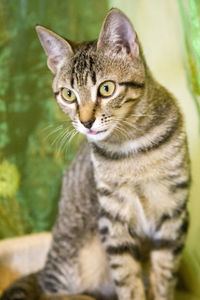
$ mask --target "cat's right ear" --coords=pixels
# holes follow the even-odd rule
[[[57,73],[64,60],[73,54],[73,51],[70,44],[64,39],[55,33],[44,27],[40,26],[36,26],[36,30],[40,41],[43,48],[48,58],[47,64],[49,68],[54,74]]]
[[[112,8],[109,12],[105,18],[100,34],[97,44],[97,49],[108,49],[115,53],[124,53],[132,56],[133,57],[138,57],[140,52],[139,42],[135,31],[130,21],[126,15],[120,10],[116,8]]]

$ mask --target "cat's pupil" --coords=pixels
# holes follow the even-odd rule
[[[107,93],[109,90],[109,86],[108,85],[104,85],[104,89]]]
[[[70,98],[72,94],[70,90],[68,90],[67,94],[69,97]]]

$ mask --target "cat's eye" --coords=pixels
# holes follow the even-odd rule
[[[98,91],[100,96],[105,97],[105,98],[110,96],[114,93],[115,89],[115,83],[112,81],[105,81],[107,82],[103,82],[99,87],[99,91]]]
[[[76,101],[76,97],[75,93],[71,90],[67,88],[62,88],[61,93],[62,98],[66,101],[70,103],[72,103]]]

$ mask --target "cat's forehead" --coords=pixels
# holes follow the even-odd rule
[[[73,48],[74,54],[70,61],[71,62],[67,61],[63,68],[61,69],[58,82],[62,85],[61,83],[65,83],[75,89],[84,90],[93,86],[98,85],[105,80],[111,80],[120,82],[126,80],[131,80],[130,76],[140,77],[141,68],[138,63],[134,63],[115,54],[112,55],[112,51],[108,53],[104,52],[97,51],[96,46],[96,41],[91,41],[93,42],[88,42],[76,44]]]
[[[86,43],[77,43],[73,46],[73,50],[74,54],[68,59],[66,61],[58,73],[56,77],[56,81],[58,85],[67,85],[73,88],[81,87],[85,87],[89,85],[95,85],[97,79],[96,72],[97,74],[96,53],[96,42],[90,42]]]
[[[79,45],[74,49],[75,51],[74,58],[73,56],[71,67],[71,82],[72,88],[74,85],[79,86],[87,86],[89,80],[94,85],[96,84],[97,80],[98,64],[97,60],[96,47],[96,42],[89,42],[87,43],[83,43]]]

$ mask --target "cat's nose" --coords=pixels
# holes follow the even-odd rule
[[[95,120],[96,119],[91,119],[87,121],[81,121],[81,122],[86,128],[90,129],[92,126]]]

